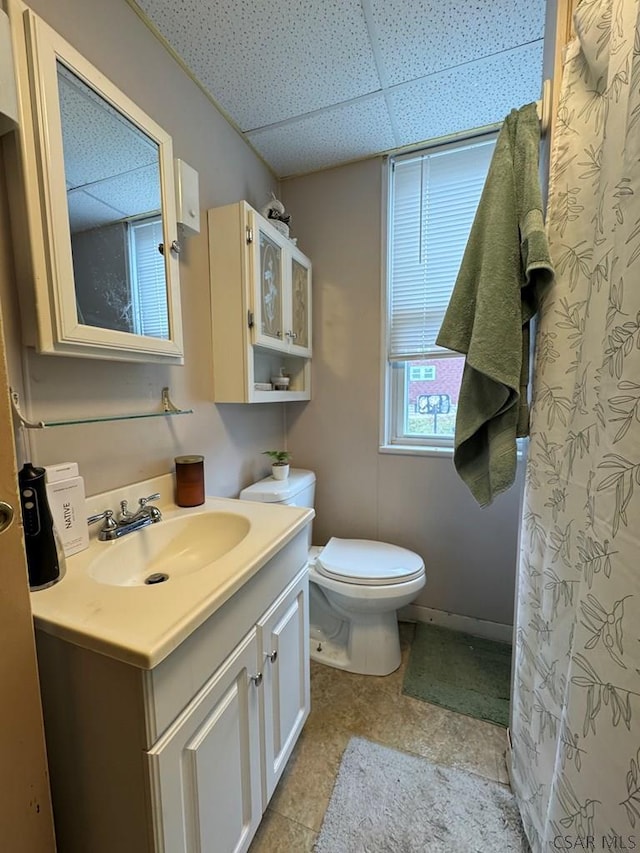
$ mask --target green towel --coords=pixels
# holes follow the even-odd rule
[[[529,321],[535,313],[543,291],[554,277],[544,226],[538,169],[540,130],[535,103],[509,113],[499,135],[487,178],[449,305],[437,339],[438,345],[466,355],[457,411],[453,464],[481,507],[490,504],[495,496],[513,484],[516,468],[516,437],[528,435],[527,389],[529,373]]]

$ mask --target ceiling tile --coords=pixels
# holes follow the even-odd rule
[[[281,177],[315,170],[338,163],[362,158],[395,147],[395,139],[384,96],[378,95],[358,102],[334,108],[290,122],[278,127],[247,134],[249,141],[270,164],[276,173]]]
[[[102,202],[86,192],[80,190],[73,193],[68,199],[68,206],[70,229],[72,235],[84,231],[111,223],[124,217],[125,213],[121,210],[116,210],[112,207]]]
[[[388,95],[399,137],[399,145],[409,145],[498,122],[512,109],[538,99],[541,91],[542,40],[455,68],[391,90]]]
[[[108,205],[121,211],[127,216],[153,215],[161,210],[160,185],[160,176],[158,164],[153,165],[130,171],[93,185],[88,190],[89,194]]]
[[[81,186],[151,164],[158,170],[158,145],[109,103],[91,90],[80,79],[59,64],[58,84],[67,188]]]
[[[378,90],[380,85],[361,5],[357,0],[311,4],[296,0],[280,0],[276,3],[259,2],[249,3],[224,0],[137,0],[137,4],[218,103],[243,130],[254,129]]]
[[[471,2],[444,2],[440,0],[369,0],[378,50],[383,64],[387,86],[411,80],[543,38],[546,0],[530,0],[516,5],[513,0],[475,0]]]
[[[154,164],[92,184],[87,188],[70,191],[67,196],[72,233],[92,227],[130,217],[135,217],[156,215],[161,209],[159,172],[158,165]]]

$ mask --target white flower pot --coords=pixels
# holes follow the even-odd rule
[[[274,479],[279,480],[286,480],[288,477],[290,468],[289,464],[272,464],[272,475]]]

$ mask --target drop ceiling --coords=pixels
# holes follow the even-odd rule
[[[279,178],[301,174],[498,122],[511,110],[540,97],[545,0],[524,3],[513,0],[271,0],[129,0],[137,9]]]
[[[58,62],[58,85],[69,220],[71,235],[145,213],[159,213],[161,208],[158,145],[63,65]]]

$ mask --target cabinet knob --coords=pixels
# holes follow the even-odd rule
[[[250,681],[252,681],[255,686],[258,687],[261,685],[263,679],[263,675],[261,671],[255,675],[251,676],[250,677]]]
[[[179,255],[181,249],[181,245],[177,240],[173,240],[170,245],[170,249],[174,254]],[[158,250],[160,254],[164,255],[164,243],[160,243],[158,246]]]
[[[277,650],[273,650],[271,653],[267,653],[265,654],[265,658],[269,660],[271,663],[275,663],[277,660],[278,654]]]
[[[287,330],[286,335],[290,340],[291,341],[296,341],[298,336],[298,334],[292,331],[288,331]]]

